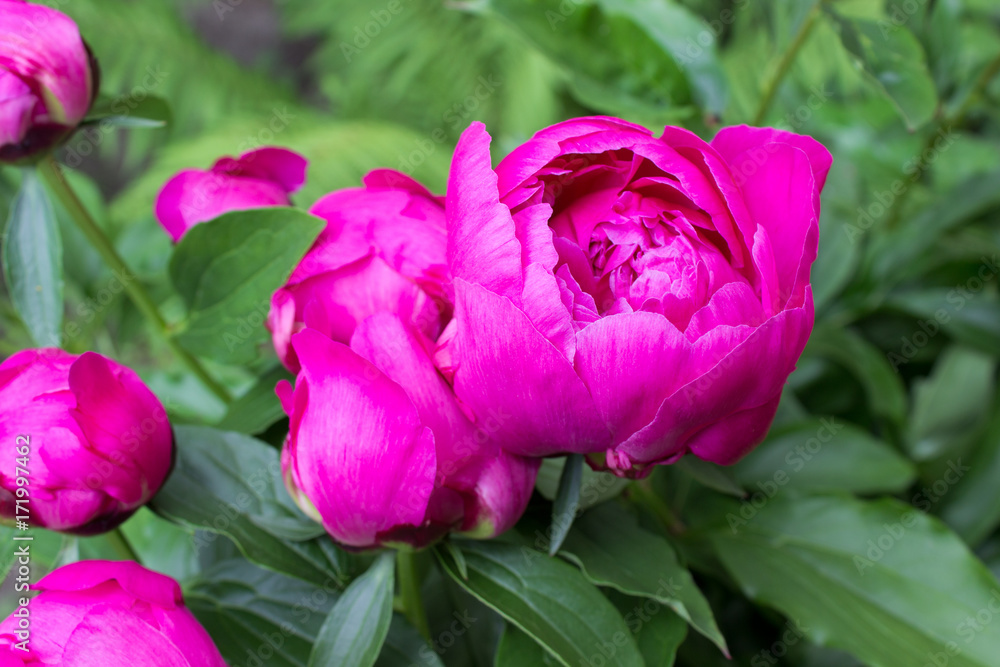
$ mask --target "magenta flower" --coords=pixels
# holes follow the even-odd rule
[[[0,162],[18,162],[49,150],[67,136],[85,117],[97,92],[96,67],[75,23],[63,13],[47,7],[18,0],[0,0]]]
[[[81,667],[130,667],[144,665],[163,667],[227,667],[209,635],[185,606],[180,585],[170,577],[151,571],[132,561],[80,561],[61,567],[41,579],[32,589],[39,592],[24,609],[28,612],[27,631],[17,610],[0,624],[0,665],[7,667],[54,665]]]
[[[164,407],[133,371],[91,351],[77,356],[55,349],[23,350],[0,363],[0,441],[11,444],[0,462],[0,519],[26,519],[30,525],[83,535],[95,534],[115,528],[151,499],[163,483],[172,465],[173,449],[172,431]],[[17,506],[19,478],[27,478],[27,517]],[[27,446],[28,454],[15,456],[14,446]]]
[[[285,381],[277,389],[292,423],[281,459],[287,486],[294,500],[340,543],[355,548],[395,545],[425,546],[452,530],[483,538],[498,535],[514,524],[524,511],[533,488],[539,460],[518,457],[503,451],[491,436],[509,416],[494,412],[476,428],[466,417],[427,353],[432,343],[397,316],[381,312],[358,323],[349,347],[308,328],[292,336],[292,344],[302,367],[294,389]]]
[[[672,462],[689,451],[708,461],[732,464],[762,440],[773,418],[783,385],[805,345],[814,320],[809,271],[817,252],[819,197],[832,158],[814,139],[771,129],[733,127],[722,130],[710,144],[681,128],[668,127],[659,139],[644,128],[614,118],[576,118],[541,131],[491,170],[488,135],[479,123],[464,132],[454,156],[448,190],[449,262],[455,281],[455,320],[444,335],[440,357],[451,370],[457,397],[478,415],[492,409],[511,414],[496,437],[512,452],[530,457],[573,452],[591,454],[591,463],[628,476],[642,475],[652,465]]]
[[[443,198],[435,197],[417,182],[402,174],[389,170],[376,170],[364,179],[365,187],[332,192],[321,199],[310,209],[312,213],[327,220],[327,226],[285,285],[273,295],[268,322],[277,354],[291,371],[299,368],[290,341],[292,334],[306,327],[314,329],[337,341],[349,343],[356,324],[372,313],[393,312],[413,323],[427,336],[435,339],[452,312],[446,289],[446,236]]]
[[[307,160],[300,155],[284,148],[266,147],[246,152],[238,158],[222,157],[207,171],[191,169],[182,171],[170,179],[160,191],[155,204],[156,217],[175,243],[192,227],[230,211],[290,205],[289,195],[302,187],[306,178]]]

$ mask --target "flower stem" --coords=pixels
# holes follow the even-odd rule
[[[682,534],[688,529],[681,519],[654,491],[648,479],[644,479],[632,483],[628,488],[630,496],[643,505],[662,523],[669,533],[676,535]]]
[[[171,335],[170,327],[159,311],[158,307],[141,283],[135,277],[102,229],[97,225],[66,180],[57,162],[50,156],[39,164],[39,173],[68,212],[75,223],[102,257],[108,266],[123,277],[122,282],[127,293],[138,308],[162,335],[174,354],[201,380],[210,391],[227,404],[232,400],[229,392],[208,373],[198,360],[180,346]]]
[[[131,560],[142,565],[142,561],[129,542],[120,527],[108,532],[105,536],[111,544],[116,552],[127,560]]]
[[[819,17],[824,0],[816,0],[814,5],[803,21],[787,50],[782,57],[774,74],[767,82],[764,92],[751,124],[758,127],[763,121],[776,95],[778,88],[815,25]]]
[[[401,597],[406,618],[411,622],[425,639],[430,639],[430,632],[420,588],[420,582],[417,575],[415,552],[400,550],[397,554],[397,575],[399,582]]]

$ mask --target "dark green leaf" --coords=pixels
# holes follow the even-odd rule
[[[907,489],[917,476],[914,465],[889,445],[864,430],[833,417],[795,423],[772,431],[761,445],[733,467],[734,474],[746,488],[769,497],[788,489],[806,492],[846,490],[857,493],[898,492]]]
[[[989,571],[945,525],[897,501],[864,502],[845,496],[794,498],[780,496],[770,500],[750,520],[727,527],[722,516],[716,518],[719,527],[710,534],[717,555],[751,600],[777,609],[800,626],[815,643],[849,651],[867,664],[881,666],[930,664],[930,656],[943,655],[951,667],[991,667],[1000,653],[1000,634],[980,624],[978,633],[968,620],[995,604],[1000,585]],[[727,501],[729,517],[736,517],[737,505]],[[957,655],[947,647],[961,647]]]
[[[313,644],[328,613],[338,598],[339,592],[331,587],[322,587],[258,567],[242,559],[235,559],[222,562],[201,574],[185,591],[185,603],[208,631],[225,659],[232,665],[266,665],[270,667],[306,667]]]
[[[513,625],[508,624],[503,633],[498,649],[495,663],[496,667],[550,666],[554,667],[560,663],[529,635],[523,632]]]
[[[901,340],[899,349],[894,352],[893,360],[897,365],[908,362],[919,350],[920,337],[936,335],[939,330],[944,330],[957,341],[995,356],[1000,355],[1000,300],[994,294],[983,290],[983,281],[951,288],[939,288],[901,293],[892,296],[887,302],[888,307],[903,311],[918,318],[912,334]],[[976,284],[980,285],[979,290],[972,289]],[[994,268],[993,278],[997,275]]]
[[[343,580],[344,554],[332,546],[328,537],[299,541],[316,533],[316,524],[303,515],[294,504],[283,485],[278,451],[266,444],[245,435],[203,427],[177,426],[175,432],[177,447],[177,464],[167,482],[151,503],[155,512],[183,525],[226,535],[236,543],[248,559],[260,565],[321,585],[337,585]],[[196,538],[196,551],[205,546]]]
[[[728,651],[725,640],[718,628],[711,609],[687,569],[680,565],[671,545],[664,539],[639,527],[637,520],[611,501],[590,509],[580,517],[567,537],[560,554],[580,566],[585,576],[595,584],[614,588],[629,595],[653,599],[671,608],[701,633],[713,641],[724,653]]]
[[[583,456],[579,454],[571,454],[566,459],[566,463],[562,472],[556,497],[553,505],[553,509],[549,555],[555,555],[571,527],[579,507],[583,463]]]
[[[417,665],[421,667],[443,667],[441,660],[419,633],[404,617],[398,614],[394,614],[380,654],[374,667],[413,667]]]
[[[620,615],[607,599],[572,566],[532,549],[498,542],[476,542],[462,541],[461,547],[466,557],[469,577],[464,581],[446,552],[438,550],[436,554],[449,575],[462,587],[540,643],[566,667],[587,664],[597,656],[605,657],[608,665],[640,667],[643,663],[637,647]],[[608,650],[614,655],[606,657]]]
[[[907,450],[915,460],[927,460],[947,455],[961,439],[978,426],[987,413],[994,390],[996,370],[996,364],[993,359],[983,354],[955,346],[948,349],[940,356],[930,377],[913,384],[913,408],[906,440]]]
[[[350,667],[373,667],[388,633],[392,616],[395,552],[385,552],[378,557],[368,571],[353,581],[343,593],[329,614],[321,629],[309,658],[308,667],[324,667],[331,665]]]
[[[708,462],[691,455],[687,455],[673,465],[678,468],[705,486],[725,494],[740,497],[744,496],[744,491],[730,469]]]
[[[1000,524],[1000,466],[1000,396],[993,401],[991,419],[971,459],[963,463],[961,458],[953,462],[941,479],[949,488],[942,497],[940,516],[970,544],[977,545],[989,536]],[[929,493],[937,495],[932,485]]]
[[[634,635],[647,666],[655,666],[671,667],[675,662],[677,651],[688,635],[688,623],[668,607],[648,598],[636,598],[613,591],[605,592],[622,614],[628,627]],[[711,659],[722,658],[713,646]]]
[[[887,30],[879,23],[871,20],[848,18],[830,10],[829,14],[837,26],[842,44],[855,59],[856,66],[864,72],[877,89],[891,100],[910,129],[918,128],[931,119],[937,107],[937,97],[934,83],[927,68],[926,59],[923,49],[918,40],[905,28]]]
[[[265,374],[244,394],[230,404],[226,414],[217,426],[221,429],[250,434],[260,433],[285,416],[284,412],[275,392],[276,384],[282,380],[293,380],[294,376],[279,365]]]
[[[232,363],[250,362],[256,357],[258,344],[268,338],[264,323],[269,310],[271,294],[282,286],[324,226],[323,220],[288,206],[229,212],[213,220],[196,225],[186,233],[178,244],[170,261],[170,279],[189,307],[188,321],[177,339],[187,348],[197,354]]]
[[[582,476],[579,503],[579,508],[582,510],[618,496],[629,483],[628,479],[620,478],[608,472],[598,472],[591,469],[588,464],[582,467]],[[542,496],[550,501],[554,501],[558,491],[558,487],[567,458],[562,457],[544,459],[539,469],[536,485],[537,489]]]
[[[896,424],[901,424],[905,418],[907,402],[904,385],[885,356],[875,347],[852,331],[828,326],[816,326],[803,356],[818,355],[836,361],[852,373],[864,387],[871,410],[876,414],[884,417]]]
[[[12,204],[4,238],[3,257],[4,274],[13,305],[30,334],[37,344],[44,347],[58,347],[61,343],[61,330],[63,318],[63,282],[62,243],[52,203],[35,169],[24,169],[20,189]]]

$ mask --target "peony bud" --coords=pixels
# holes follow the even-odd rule
[[[246,152],[238,158],[222,157],[207,171],[191,169],[182,171],[170,179],[160,191],[155,204],[155,214],[160,223],[176,243],[193,225],[210,220],[229,211],[291,205],[289,195],[300,189],[305,182],[308,163],[304,157],[287,149],[267,147]]]
[[[0,162],[15,163],[38,157],[60,143],[85,117],[97,92],[96,65],[82,39],[75,23],[63,13],[47,7],[18,0],[0,0]]]
[[[284,474],[291,495],[308,515],[315,517],[338,542],[357,548],[404,544],[421,548],[452,530],[483,538],[495,536],[513,525],[526,508],[540,461],[507,454],[491,436],[498,425],[487,419],[477,429],[464,414],[428,354],[431,343],[396,315],[381,313],[360,322],[348,347],[308,328],[292,337],[292,344],[302,367],[294,389],[285,381],[277,390],[292,421],[282,458]]]
[[[96,534],[113,529],[153,497],[166,478],[172,464],[173,434],[164,407],[133,371],[91,351],[77,357],[57,349],[23,350],[0,363],[0,442],[6,443],[0,461],[0,519],[24,519],[29,525],[82,535]],[[18,480],[27,479],[27,514],[15,502],[24,483]],[[27,446],[27,454],[15,453],[15,447]]]
[[[0,624],[0,665],[12,667],[44,665],[63,665],[77,667],[129,667],[147,665],[162,667],[227,667],[225,662],[207,632],[185,606],[180,585],[170,577],[151,571],[132,561],[79,561],[59,568],[41,579],[32,589],[39,592],[28,605],[20,607]]]

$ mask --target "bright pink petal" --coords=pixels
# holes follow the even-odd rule
[[[182,603],[182,596],[180,587],[175,580],[165,575],[146,569],[133,561],[80,561],[63,566],[45,576],[33,586],[33,590],[44,591],[84,591],[97,587],[106,582],[113,581],[125,591],[131,595],[150,604],[165,608],[173,608]]]
[[[455,150],[447,189],[448,247],[449,266],[454,277],[477,283],[498,294],[519,302],[522,289],[521,248],[515,233],[515,227],[509,209],[500,203],[497,188],[497,177],[492,168],[489,149],[490,137],[481,123],[475,122],[463,133]]]
[[[734,175],[739,182],[761,165],[766,163],[772,150],[771,144],[788,144],[802,150],[808,157],[814,176],[814,181],[820,190],[823,186],[832,163],[832,156],[824,146],[811,137],[772,128],[758,128],[745,125],[722,128],[710,143],[730,164]],[[744,153],[743,159],[737,159]]]
[[[242,154],[236,161],[240,176],[270,182],[275,184],[288,194],[298,191],[305,184],[308,162],[302,155],[287,149],[276,147],[264,147]]]
[[[460,279],[455,281],[457,331],[454,343],[460,361],[455,374],[455,390],[460,399],[481,417],[492,412],[502,417],[495,435],[508,451],[526,456],[546,456],[570,452],[586,452],[602,449],[610,442],[610,434],[585,386],[561,351],[533,327],[529,319],[507,299]]]

